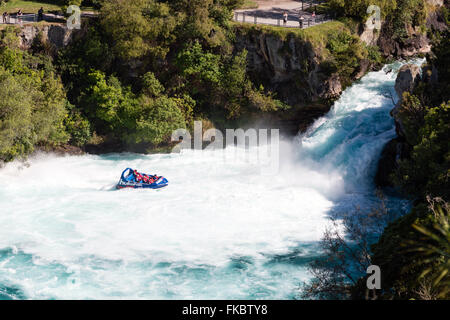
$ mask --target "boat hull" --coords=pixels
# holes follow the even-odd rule
[[[118,189],[125,189],[129,188],[134,189],[160,189],[168,186],[168,180],[163,177],[159,177],[148,175],[147,176],[155,177],[157,180],[151,183],[147,183],[143,181],[137,181],[134,178],[132,169],[128,168],[122,174],[121,178],[116,187]]]

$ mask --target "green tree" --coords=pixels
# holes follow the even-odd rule
[[[110,37],[113,43],[113,50],[117,56],[125,59],[138,58],[148,55],[155,59],[163,59],[169,51],[170,44],[175,40],[175,36],[173,32],[176,26],[177,20],[175,16],[170,13],[170,9],[168,5],[154,0],[136,0],[132,1],[114,0],[105,0],[102,7],[101,14],[101,25]]]
[[[165,96],[162,96],[154,100],[143,97],[141,99],[141,107],[136,122],[136,132],[130,136],[135,143],[150,143],[154,145],[158,145],[169,140],[173,131],[180,128],[185,128],[185,119],[182,112],[178,106],[176,101]]]
[[[429,199],[431,212],[433,215],[431,227],[415,224],[413,226],[416,230],[420,232],[424,237],[421,241],[414,244],[414,250],[418,252],[420,256],[420,260],[419,264],[424,264],[438,262],[434,267],[428,267],[424,269],[419,278],[423,278],[430,274],[432,279],[431,285],[432,287],[430,291],[434,293],[437,298],[447,299],[450,298],[450,225],[449,221],[450,215],[450,204],[440,199]]]
[[[16,157],[25,156],[33,151],[35,144],[57,145],[68,141],[69,137],[64,127],[64,120],[67,114],[65,93],[60,79],[55,76],[53,71],[47,70],[32,69],[26,64],[32,64],[32,57],[22,52],[2,47],[0,53],[0,160],[9,161]]]
[[[16,157],[27,154],[32,151],[34,142],[33,136],[32,117],[32,96],[29,95],[19,81],[7,71],[0,69],[0,160],[5,161],[9,161]]]
[[[142,78],[142,79],[143,84],[142,93],[150,97],[155,98],[162,94],[165,90],[164,86],[163,86],[155,76],[153,72],[147,72]]]
[[[395,180],[408,191],[415,195],[422,196],[429,194],[436,196],[441,196],[448,200],[450,196],[449,180],[450,176],[450,103],[445,103],[437,107],[428,109],[424,119],[424,125],[418,130],[417,143],[413,147],[410,159],[405,159],[400,162],[399,169]]]

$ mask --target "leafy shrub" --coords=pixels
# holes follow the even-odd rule
[[[343,31],[330,36],[326,46],[332,56],[328,59],[328,63],[321,66],[325,69],[335,72],[338,72],[344,86],[348,86],[352,82],[354,73],[359,69],[361,59],[367,58],[368,52],[366,48],[360,40],[358,36],[350,34],[349,32]]]
[[[405,159],[400,162],[399,169],[396,178],[397,183],[412,194],[422,196],[426,194],[437,196],[441,196],[447,199],[450,197],[450,149],[449,140],[450,124],[450,103],[445,103],[437,107],[428,109],[424,118],[424,123],[418,131],[417,138],[409,159]]]
[[[411,212],[392,223],[386,228],[378,243],[372,247],[373,252],[372,263],[379,266],[382,270],[383,298],[389,299],[394,298],[408,299],[412,298],[421,299],[428,298],[435,299],[439,297],[439,293],[445,294],[439,298],[448,298],[448,286],[441,287],[439,283],[431,284],[431,288],[428,288],[428,297],[424,296],[424,285],[425,275],[435,279],[440,275],[443,270],[448,269],[448,257],[449,253],[448,248],[448,227],[438,219],[444,218],[448,220],[448,203],[442,204],[442,199],[437,203],[429,198],[429,204],[423,203],[416,205]],[[437,210],[443,213],[441,218],[436,214]],[[447,276],[443,281],[449,281]],[[436,230],[440,230],[437,237]],[[431,247],[434,251],[428,251]]]
[[[89,122],[86,118],[82,116],[80,112],[74,108],[74,106],[69,104],[68,108],[70,112],[67,116],[64,123],[67,131],[70,136],[70,143],[74,145],[79,147],[83,146],[88,143],[91,137],[91,126]]]
[[[142,93],[147,95],[150,97],[156,97],[163,93],[166,90],[163,86],[155,76],[153,72],[147,72],[143,77],[142,79],[143,85]]]
[[[65,107],[66,101],[62,83],[54,74],[52,70],[41,70],[38,66],[45,66],[45,63],[34,64],[33,58],[27,54],[18,50],[0,46],[0,160],[9,161],[17,157],[25,156],[31,152],[36,144],[43,144],[56,145],[67,142],[69,137],[64,128],[64,122],[67,112]],[[29,67],[34,65],[35,68]]]
[[[162,96],[154,100],[141,99],[141,104],[142,106],[137,116],[136,125],[136,132],[131,135],[133,143],[150,143],[154,145],[158,145],[169,140],[173,131],[180,128],[186,128],[185,119],[182,112],[178,106],[176,101],[165,96]]]

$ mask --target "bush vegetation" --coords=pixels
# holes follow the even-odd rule
[[[142,151],[169,142],[173,129],[191,127],[195,118],[210,119],[219,126],[252,113],[273,111],[286,106],[274,98],[273,94],[255,86],[247,76],[246,51],[237,52],[233,51],[232,10],[243,4],[242,0],[198,1],[179,0],[173,1],[140,0],[134,1],[107,0],[103,1],[57,0],[48,2],[55,6],[84,5],[100,7],[99,18],[86,21],[85,31],[68,46],[53,56],[54,51],[39,36],[29,51],[19,50],[17,31],[10,28],[3,30],[0,61],[3,96],[7,97],[0,104],[3,137],[0,145],[1,160],[6,161],[29,154],[39,144],[55,145],[69,143],[82,147],[91,141],[91,135],[103,137],[99,140],[133,149],[140,146]]]
[[[10,28],[2,31],[0,38],[0,155],[0,161],[7,161],[31,153],[35,145],[43,143],[50,144],[57,144],[67,142],[70,137],[65,129],[64,122],[68,115],[66,107],[67,102],[63,85],[47,56],[33,55],[18,49],[18,39],[15,29]]]
[[[408,196],[416,202],[412,212],[389,225],[377,244],[373,246],[372,262],[379,265],[384,271],[382,294],[384,298],[417,299],[450,299],[450,235],[448,221],[449,217],[450,181],[450,112],[449,79],[450,64],[446,63],[450,46],[448,30],[441,33],[434,31],[435,37],[432,54],[428,56],[429,67],[424,69],[422,82],[410,93],[405,93],[398,114],[404,126],[405,141],[408,156],[403,158],[398,164],[398,168],[392,177],[393,182]]]
[[[433,52],[427,56],[428,64],[423,70],[422,80],[411,93],[405,92],[398,110],[398,116],[402,123],[404,157],[398,161],[396,171],[391,177],[394,185],[415,203],[411,212],[395,220],[375,216],[377,221],[369,223],[371,229],[381,221],[390,222],[387,227],[378,234],[372,230],[368,231],[367,222],[360,219],[372,215],[363,213],[357,217],[358,223],[344,216],[342,221],[344,232],[336,226],[324,235],[322,246],[326,257],[312,262],[310,268],[315,276],[314,280],[304,288],[304,297],[371,299],[450,299],[450,230],[449,226],[450,168],[450,113],[449,78],[450,66],[448,62],[450,43],[449,31],[431,30],[433,37]],[[415,1],[407,2],[396,1],[396,9],[393,13],[404,24],[416,19],[415,23],[421,23],[423,17],[421,13],[423,7],[418,4],[416,8],[411,8]],[[366,286],[365,268],[369,265],[380,266],[382,278],[382,289],[369,293]],[[341,10],[354,10],[359,2],[329,1],[342,5]],[[448,25],[448,10],[444,6],[441,13]],[[340,52],[340,42],[330,44]],[[405,35],[395,34],[399,39]],[[391,26],[397,25],[392,19]],[[356,11],[346,11],[359,15]],[[356,274],[363,278],[355,279]]]

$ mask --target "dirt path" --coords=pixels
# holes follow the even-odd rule
[[[234,12],[243,13],[247,13],[250,15],[255,15],[263,17],[272,18],[277,18],[285,12],[291,15],[299,16],[299,14],[309,15],[309,13],[303,11],[310,7],[312,5],[314,5],[314,1],[288,0],[278,0],[280,1],[272,0],[257,0],[259,7],[256,9],[243,9],[237,10]]]
[[[258,0],[254,1],[257,2],[259,6],[258,9],[266,10],[269,9],[274,8],[278,8],[290,10],[300,7],[301,7],[301,0]]]
[[[278,1],[274,0],[257,0],[259,7],[256,9],[243,9],[235,11],[234,21],[260,24],[277,25],[288,27],[299,27],[299,18],[304,17],[304,23],[303,27],[307,27],[329,21],[329,18],[322,16],[317,16],[313,18],[311,13],[304,11],[308,8],[315,5],[315,1],[287,0],[282,0]],[[288,13],[288,20],[285,25],[282,21],[284,12]]]

